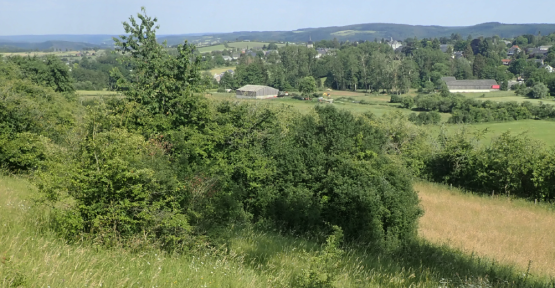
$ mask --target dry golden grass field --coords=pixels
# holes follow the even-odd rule
[[[511,201],[506,197],[493,198],[461,193],[455,190],[450,191],[446,186],[426,183],[416,183],[415,188],[419,193],[425,213],[420,222],[419,235],[435,244],[447,244],[452,247],[461,249],[467,253],[494,259],[500,263],[513,264],[525,271],[532,260],[530,273],[555,277],[555,221],[555,212],[551,211],[549,206],[538,205],[520,200]]]

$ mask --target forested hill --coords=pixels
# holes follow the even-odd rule
[[[388,39],[392,37],[397,40],[416,37],[420,39],[425,38],[436,38],[444,36],[449,36],[453,33],[457,33],[464,37],[470,35],[475,38],[481,36],[487,37],[497,35],[504,38],[509,38],[520,35],[529,34],[535,35],[539,32],[544,35],[555,32],[555,24],[505,24],[493,22],[469,26],[449,27],[378,23],[362,24],[317,28],[308,28],[291,31],[246,31],[227,33],[205,33],[174,35],[160,35],[157,39],[161,42],[166,40],[171,45],[182,43],[185,39],[194,43],[207,40],[232,41],[243,40],[305,42],[310,38],[314,41],[336,39],[343,41],[371,40],[384,38]],[[97,47],[112,46],[112,36],[108,35],[27,35],[25,36],[0,36],[0,47],[16,49],[30,49],[47,50],[55,47],[52,42],[64,43],[62,49],[69,48],[79,49],[79,47]]]
[[[555,24],[517,24],[485,23],[472,26],[449,27],[441,26],[429,26],[381,23],[371,23],[369,24],[360,24],[345,26],[300,29],[293,31],[269,31],[265,32],[249,31],[216,34],[212,34],[207,36],[163,36],[159,38],[162,40],[167,40],[170,45],[179,43],[186,39],[190,41],[205,39],[220,39],[220,41],[252,40],[267,41],[288,41],[293,42],[306,41],[311,37],[313,41],[326,40],[336,38],[341,41],[372,40],[392,37],[397,40],[402,40],[409,38],[416,37],[420,39],[425,38],[436,38],[444,36],[449,36],[453,33],[457,33],[464,37],[471,35],[474,37],[483,36],[487,37],[497,35],[504,38],[509,38],[520,35],[527,34],[535,35],[539,32],[546,35],[555,31]]]

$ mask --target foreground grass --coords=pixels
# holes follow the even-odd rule
[[[550,228],[555,227],[555,211],[553,206],[541,205],[537,206],[523,200],[515,200],[511,201],[506,197],[486,197],[469,194],[464,194],[456,189],[450,190],[445,186],[426,183],[419,183],[414,186],[419,193],[426,214],[420,221],[420,235],[433,243],[444,244],[461,249],[470,253],[488,257],[504,263],[516,264],[521,270],[526,270],[531,260],[530,271],[535,274],[555,277],[555,231]]]
[[[107,249],[89,243],[71,244],[64,243],[46,227],[46,211],[32,206],[29,198],[36,189],[23,179],[0,176],[0,287],[294,287],[296,278],[304,271],[318,272],[322,268],[313,261],[323,247],[315,241],[279,233],[268,228],[234,227],[225,230],[211,248],[200,248],[181,255],[164,253],[154,249],[133,252],[120,248]],[[436,245],[422,240],[407,246],[406,250],[389,253],[376,252],[368,247],[349,247],[333,266],[335,287],[550,287],[545,279],[481,258],[473,257],[443,245]],[[428,205],[425,199],[424,208]]]

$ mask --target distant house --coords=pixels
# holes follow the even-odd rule
[[[329,52],[333,49],[327,48],[319,48],[317,49],[317,53],[315,57],[316,59],[317,57],[317,59],[329,54]]]
[[[541,56],[546,56],[548,53],[548,49],[544,50],[540,49],[542,48],[536,47],[538,48],[531,48],[527,49],[527,51],[528,55],[532,56],[536,56],[540,55]]]
[[[503,59],[501,60],[503,64],[503,65],[507,66],[510,65],[510,64],[512,60],[510,59]]]
[[[554,45],[544,45],[546,46],[541,46],[537,48],[542,51],[547,51]]]
[[[440,50],[445,53],[446,53],[450,46],[451,47],[453,46],[451,45],[445,44],[441,44],[440,46]]]
[[[501,40],[506,44],[504,45],[508,45],[512,43],[511,41],[505,40]]]
[[[494,91],[499,91],[500,87],[495,80],[458,80],[454,77],[443,77],[442,79],[446,84],[450,92],[453,93],[471,92],[482,93]]]
[[[213,78],[219,83],[221,79],[222,75],[221,77],[221,74],[214,74]]]
[[[226,61],[231,61],[234,59],[232,57],[228,56],[222,56],[222,58]]]
[[[265,50],[265,55],[266,57],[273,53],[279,54],[277,53],[280,53],[276,50],[267,50],[266,52]]]
[[[244,99],[261,99],[274,98],[278,96],[279,90],[268,86],[256,85],[246,85],[236,90],[236,97]]]
[[[464,57],[464,53],[461,51],[454,51],[451,57],[451,58],[456,59],[458,59]]]
[[[510,48],[509,49],[507,53],[508,56],[512,56],[521,52],[522,51],[519,46],[515,45],[514,45]]]
[[[543,65],[542,68],[546,69],[549,73],[553,73],[555,70],[552,66],[548,65]]]
[[[395,50],[401,47],[402,47],[402,43],[395,40],[391,37],[391,39],[386,43],[394,50]]]

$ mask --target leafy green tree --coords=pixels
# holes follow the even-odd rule
[[[269,42],[267,49],[270,50],[278,50],[278,47],[276,43],[275,42],[271,42],[270,44]]]
[[[132,75],[133,81],[128,82],[121,90],[128,98],[141,104],[152,114],[162,114],[176,113],[179,100],[182,96],[189,96],[202,90],[200,71],[200,58],[193,56],[194,47],[189,44],[177,45],[177,56],[173,57],[168,53],[167,45],[158,43],[156,37],[156,31],[160,26],[155,26],[158,19],[147,16],[145,8],[140,8],[144,14],[137,14],[140,23],[133,17],[129,17],[129,22],[122,23],[127,35],[121,35],[120,39],[114,38],[116,51],[129,55],[135,68]]]
[[[310,99],[310,95],[311,95],[315,92],[316,92],[317,87],[315,79],[311,76],[306,76],[308,77],[303,78],[299,83],[298,89],[302,94]]]
[[[531,88],[530,95],[531,97],[535,99],[543,99],[548,97],[549,95],[549,90],[547,86],[542,83],[537,83]]]

